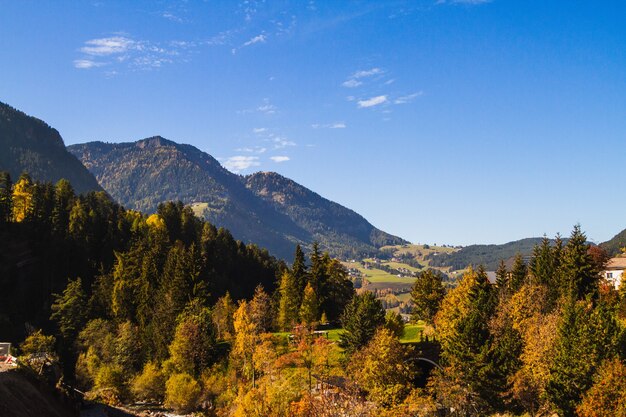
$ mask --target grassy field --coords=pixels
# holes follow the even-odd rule
[[[420,342],[419,334],[420,336],[420,331],[424,328],[424,324],[421,321],[416,324],[406,324],[405,329],[404,335],[400,338],[400,342],[403,343]],[[335,328],[333,329],[327,329],[328,333],[328,339],[334,342],[338,342],[341,334],[344,330],[341,328]],[[290,333],[288,332],[277,332],[272,335],[284,338],[288,338]]]
[[[385,271],[379,269],[373,268],[366,269],[362,267],[362,264],[358,263],[343,263],[348,268],[353,268],[359,270],[366,280],[372,283],[396,283],[411,284],[414,282],[414,278],[410,277],[398,277],[397,275],[393,275]]]
[[[422,329],[423,331],[424,325],[421,321],[416,324],[407,324],[405,327],[405,331],[403,337],[399,340],[403,343],[418,342],[420,341],[420,333]]]
[[[406,302],[410,300],[411,299],[411,295],[410,292],[405,292],[407,293],[397,294],[396,297],[402,302]]]

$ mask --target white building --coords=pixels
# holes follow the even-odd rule
[[[604,272],[604,276],[610,283],[611,281],[617,290],[620,285],[624,271],[626,270],[626,257],[621,257],[619,258],[611,258],[608,263]]]

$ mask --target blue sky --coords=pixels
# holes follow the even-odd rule
[[[59,130],[67,144],[98,140],[115,142],[136,140],[158,134],[181,143],[190,143],[214,156],[233,172],[276,171],[366,216],[375,226],[415,242],[459,244],[500,243],[531,236],[567,234],[578,221],[593,241],[607,240],[626,226],[626,198],[621,181],[626,165],[626,1],[441,0],[389,1],[16,1],[0,0],[0,100],[42,119]]]

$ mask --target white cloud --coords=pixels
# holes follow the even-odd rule
[[[287,156],[274,156],[270,157],[271,160],[277,163],[285,162],[290,160],[291,159]]]
[[[350,79],[342,83],[342,86],[349,88],[354,88],[359,86],[362,85],[362,82],[355,79]]]
[[[343,122],[334,122],[336,123],[326,124],[312,124],[311,127],[315,129],[323,128],[334,129],[341,129],[346,128],[346,124]]]
[[[347,80],[342,83],[342,86],[349,88],[354,88],[359,86],[363,84],[363,82],[358,80],[360,79],[367,78],[375,75],[379,75],[384,73],[384,71],[377,67],[375,67],[370,69],[357,71],[350,76]]]
[[[253,128],[253,133],[258,134],[259,134],[263,133],[267,131],[267,128],[261,127],[263,128]]]
[[[135,40],[125,35],[116,35],[108,37],[88,40],[79,50],[83,55],[74,61],[74,67],[81,69],[87,69],[107,65],[114,66],[117,70],[122,64],[134,69],[151,69],[158,68],[166,64],[173,63],[175,59],[184,60],[183,53],[196,46],[196,42],[176,41],[164,42],[165,46],[147,41]],[[98,61],[93,60],[98,57]]]
[[[394,104],[406,104],[411,102],[416,98],[423,95],[423,91],[418,92],[407,95],[399,97],[398,98],[394,100]]]
[[[257,153],[260,154],[265,153],[267,150],[267,148],[263,147],[255,146],[257,147],[250,147],[238,148],[234,150],[237,152]]]
[[[268,98],[264,98],[266,99],[263,99],[263,104],[260,105],[256,110],[259,112],[266,114],[275,114],[278,110],[278,109],[275,105],[271,104]]]
[[[142,48],[136,41],[123,36],[115,36],[104,38],[89,40],[85,42],[85,46],[81,47],[80,51],[85,54],[92,56],[105,56],[115,54],[121,54],[131,49]]]
[[[376,67],[368,70],[363,70],[355,72],[355,73],[350,77],[355,79],[369,77],[374,75],[378,75],[383,73],[385,72],[381,69]]]
[[[74,67],[80,69],[87,69],[97,67],[99,67],[105,64],[102,63],[87,59],[77,59],[79,60],[74,60]]]
[[[384,103],[388,101],[387,97],[386,95],[382,95],[380,96],[372,97],[372,98],[365,100],[359,100],[357,103],[359,108],[366,108],[376,106]]]
[[[263,33],[252,38],[248,41],[243,44],[244,48],[245,46],[249,46],[258,43],[265,43],[267,38],[266,37]]]
[[[292,146],[296,146],[296,143],[287,139],[283,137],[274,137],[273,136],[272,141],[274,144],[274,149],[280,149]]]
[[[223,164],[225,168],[233,172],[237,173],[251,167],[255,167],[260,165],[259,158],[255,156],[249,156],[239,155],[237,156],[233,156],[226,159]]]
[[[162,13],[162,17],[169,20],[179,23],[183,23],[184,21],[185,20],[178,16],[177,16],[170,12],[169,12],[165,11],[167,12]]]
[[[395,79],[391,79],[387,80],[384,84],[385,85],[389,85],[395,82]]]

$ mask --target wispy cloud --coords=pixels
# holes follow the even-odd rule
[[[342,86],[349,88],[354,88],[359,86],[362,85],[362,82],[355,79],[350,79],[342,83]]]
[[[382,95],[374,97],[364,100],[358,100],[357,104],[359,108],[367,108],[375,106],[380,105],[387,102],[388,100],[387,96],[385,95]]]
[[[244,48],[245,46],[249,46],[258,43],[265,43],[267,38],[266,37],[263,33],[252,38],[248,41],[243,44]]]
[[[236,153],[237,152],[256,153],[261,154],[266,152],[268,148],[257,146],[254,147],[246,147],[235,149]]]
[[[269,115],[274,114],[278,111],[278,109],[275,105],[271,104],[270,100],[267,98],[265,98],[260,106],[258,106],[256,110],[261,113]]]
[[[263,133],[267,131],[267,128],[263,127],[259,128],[254,128],[252,129],[253,133],[258,134],[259,134]]]
[[[104,64],[105,63],[98,62],[88,59],[78,59],[73,62],[75,68],[82,69],[86,69],[103,66]]]
[[[293,146],[296,146],[296,143],[283,137],[272,137],[271,140],[274,144],[274,149],[280,149]]]
[[[363,84],[362,79],[370,77],[377,75],[381,75],[385,73],[383,69],[375,67],[370,69],[357,71],[350,75],[347,80],[342,83],[342,86],[349,88],[354,88],[359,86]]]
[[[262,33],[249,39],[249,40],[245,42],[240,46],[236,48],[231,48],[231,53],[234,55],[240,50],[247,47],[260,43],[264,43],[268,40],[266,35]]]
[[[423,95],[423,91],[419,91],[414,93],[399,97],[394,100],[394,104],[406,104],[411,102],[416,98]]]
[[[381,69],[376,67],[368,70],[361,70],[354,73],[351,77],[352,78],[356,79],[368,77],[375,75],[379,75],[385,72]]]
[[[270,157],[271,160],[277,163],[285,162],[290,160],[291,159],[287,156],[274,156]]]
[[[185,21],[184,19],[168,11],[161,13],[161,15],[162,17],[168,20],[178,23],[184,23]]]
[[[137,40],[125,35],[112,36],[87,40],[78,50],[83,56],[73,61],[75,67],[79,69],[90,69],[106,65],[124,65],[136,69],[146,69],[157,68],[165,64],[174,62],[175,58],[180,58],[183,52],[193,47],[194,43],[182,41],[174,41],[163,44],[159,44],[147,41]],[[113,70],[107,73],[118,73]]]
[[[345,123],[343,122],[334,122],[336,123],[324,124],[312,124],[311,127],[315,129],[325,128],[330,129],[343,129],[347,127]]]
[[[135,41],[123,36],[114,36],[112,37],[94,39],[86,41],[84,46],[80,48],[80,51],[85,54],[92,56],[105,56],[124,53],[132,49],[141,49],[142,47]]]
[[[259,157],[254,156],[236,155],[238,156],[233,156],[226,159],[223,164],[225,168],[235,173],[238,173],[249,168],[253,167],[260,166]]]

